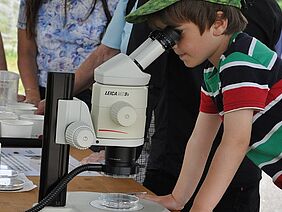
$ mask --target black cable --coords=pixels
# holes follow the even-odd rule
[[[63,189],[65,189],[66,186],[74,177],[82,172],[87,171],[95,171],[99,172],[103,171],[104,165],[100,164],[86,164],[76,168],[69,173],[61,179],[61,180],[50,193],[43,198],[40,202],[33,207],[25,211],[26,212],[37,212],[39,211],[52,202],[57,195],[60,194]]]

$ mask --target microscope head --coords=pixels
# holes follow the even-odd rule
[[[178,33],[171,29],[167,29],[163,31],[156,31],[152,32],[148,39],[136,49],[133,53],[128,56],[122,53],[117,55],[100,66],[95,69],[94,77],[96,82],[94,83],[92,91],[92,104],[91,115],[84,102],[76,100],[66,100],[62,99],[58,100],[57,113],[56,136],[55,140],[57,144],[69,144],[77,148],[82,149],[88,148],[92,145],[100,146],[104,146],[106,154],[104,172],[109,175],[129,176],[138,172],[138,167],[135,162],[136,160],[136,148],[144,143],[144,137],[146,117],[147,95],[148,92],[147,85],[150,79],[150,75],[142,71],[166,50],[174,46],[179,37]]]
[[[105,172],[111,175],[132,175],[139,171],[136,165],[136,147],[141,146],[144,142],[144,137],[146,117],[147,95],[148,92],[147,85],[150,79],[150,75],[142,71],[165,51],[173,47],[179,38],[179,34],[172,29],[168,28],[163,31],[153,31],[147,40],[136,49],[133,53],[128,56],[122,53],[115,56],[100,66],[95,69],[94,76],[95,82],[92,91],[92,110],[91,115],[97,139],[96,145],[106,146],[106,156],[105,161],[107,169]]]

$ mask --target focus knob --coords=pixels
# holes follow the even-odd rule
[[[94,133],[92,129],[87,125],[83,122],[74,122],[67,126],[65,133],[66,141],[66,142],[71,145],[77,148],[78,149],[86,149],[90,147],[95,139]]]
[[[119,125],[126,127],[133,125],[136,122],[137,116],[135,109],[129,103],[122,101],[117,101],[119,102],[114,103],[111,108],[111,117],[114,122]]]

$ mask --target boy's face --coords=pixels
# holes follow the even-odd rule
[[[188,67],[194,67],[202,63],[208,59],[215,65],[217,65],[222,52],[221,53],[220,48],[222,36],[215,34],[214,28],[206,29],[201,36],[198,26],[191,22],[187,22],[177,27],[175,29],[181,32],[180,40],[177,43],[173,48],[174,51],[185,64]]]

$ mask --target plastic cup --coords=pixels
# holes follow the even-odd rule
[[[37,108],[33,106],[30,104],[25,104],[27,105],[17,103],[15,104],[9,104],[6,106],[6,110],[10,112],[14,112],[15,114],[19,116],[25,114],[34,114],[37,109]]]
[[[14,120],[18,119],[18,117],[15,113],[11,112],[0,111],[0,120]]]
[[[10,103],[14,103],[17,102],[18,86],[19,79],[19,75],[15,73],[9,71],[5,71],[1,70],[0,73],[0,106],[5,106]]]
[[[32,130],[31,137],[38,138],[39,136],[43,134],[44,117],[43,115],[27,114],[22,114],[24,115],[20,115],[20,120],[25,120],[30,121],[34,123],[33,126]]]
[[[33,122],[24,120],[2,120],[1,123],[1,136],[4,137],[25,138],[29,138],[31,137]]]

